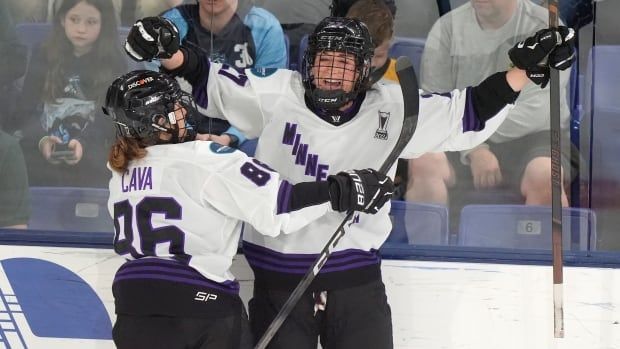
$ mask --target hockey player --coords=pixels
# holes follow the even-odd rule
[[[189,47],[179,47],[169,39],[172,31],[162,19],[156,26],[146,26],[140,21],[130,30],[126,45],[127,53],[136,60],[161,59],[162,64],[171,74],[184,76],[192,84],[196,102],[215,116],[224,117],[248,135],[260,136],[256,157],[268,163],[296,183],[308,180],[322,181],[343,169],[358,167],[378,168],[394,147],[402,126],[403,102],[400,86],[393,84],[368,84],[373,47],[367,28],[359,20],[329,17],[320,22],[309,39],[301,73],[286,70],[262,69],[239,71],[228,66],[212,63]],[[316,348],[319,336],[324,348],[392,348],[391,313],[381,276],[379,249],[391,230],[388,204],[374,218],[360,212],[346,226],[347,231],[309,288],[271,342],[270,348]],[[554,67],[567,68],[572,62],[572,49],[564,46],[561,31],[548,29],[540,32],[515,46],[510,55],[517,68],[494,74],[476,86],[443,94],[421,95],[417,130],[402,153],[401,158],[413,158],[426,152],[467,150],[488,138],[502,122],[522,88],[531,80],[540,85],[549,79],[549,66],[541,63],[547,56]],[[265,236],[251,229],[245,230],[243,250],[255,274],[254,296],[249,305],[251,327],[257,341],[342,220],[343,214],[334,212],[325,215],[291,235]],[[393,177],[395,166],[388,173]]]
[[[229,270],[238,247],[240,219],[249,222],[261,233],[271,236],[294,231],[332,210],[341,211],[352,210],[369,213],[376,212],[389,200],[393,186],[390,179],[373,170],[343,172],[328,177],[328,181],[291,184],[261,162],[250,158],[240,151],[211,142],[193,140],[195,105],[190,96],[183,92],[174,78],[153,71],[134,71],[116,79],[108,89],[104,110],[117,124],[119,137],[110,152],[108,165],[113,173],[109,186],[110,194],[108,205],[115,227],[114,250],[129,260],[116,272],[113,287],[117,318],[112,334],[117,348],[173,348],[250,348],[251,344],[247,315],[238,294],[239,286]]]

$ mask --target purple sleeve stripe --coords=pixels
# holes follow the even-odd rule
[[[466,98],[464,114],[462,120],[463,132],[474,131],[479,131],[484,129],[484,123],[480,122],[474,107],[472,95],[470,86],[466,90]]]
[[[277,214],[287,213],[291,211],[290,205],[292,190],[292,185],[288,181],[282,180],[279,188],[277,200]]]
[[[114,283],[121,281],[127,280],[146,279],[158,280],[181,283],[200,286],[203,287],[207,287],[231,294],[238,294],[239,289],[239,285],[236,283],[236,288],[229,284],[225,285],[210,281],[204,280],[197,280],[180,277],[175,277],[164,275],[156,274],[144,273],[141,274],[117,275],[114,279]]]
[[[192,93],[195,101],[197,105],[203,108],[208,108],[208,99],[207,88],[208,82],[209,70],[207,67],[206,73],[202,75],[195,86],[192,86]],[[207,58],[203,58],[205,63],[204,63],[208,68],[209,62]]]

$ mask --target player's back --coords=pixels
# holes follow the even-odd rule
[[[143,159],[131,161],[127,172],[123,174],[114,171],[109,187],[110,193],[108,207],[114,220],[117,236],[115,240],[115,251],[130,258],[140,258],[148,256],[179,260],[188,264],[206,277],[217,282],[235,279],[227,270],[237,250],[240,226],[238,220],[225,216],[211,206],[202,196],[202,190],[211,177],[237,158],[237,154],[229,153],[217,154],[212,148],[213,142],[189,142],[178,144],[157,145],[146,148],[147,154]]]

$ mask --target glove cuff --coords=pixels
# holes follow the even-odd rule
[[[348,187],[350,179],[348,176],[336,175],[328,176],[327,180],[329,187],[329,196],[331,205],[333,210],[341,212],[349,210],[347,203],[347,198],[344,198],[343,191],[342,189]]]

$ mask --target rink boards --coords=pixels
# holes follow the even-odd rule
[[[382,268],[393,316],[395,348],[451,349],[547,348],[602,349],[620,348],[620,269],[566,267],[564,273],[565,319],[566,339],[553,339],[553,331],[551,267],[526,265],[384,260]],[[67,248],[27,246],[0,246],[0,348],[55,349],[114,348],[109,332],[114,319],[111,286],[115,270],[124,262],[108,249]],[[237,256],[232,270],[241,282],[242,296],[246,302],[251,294],[252,274],[243,256]]]

